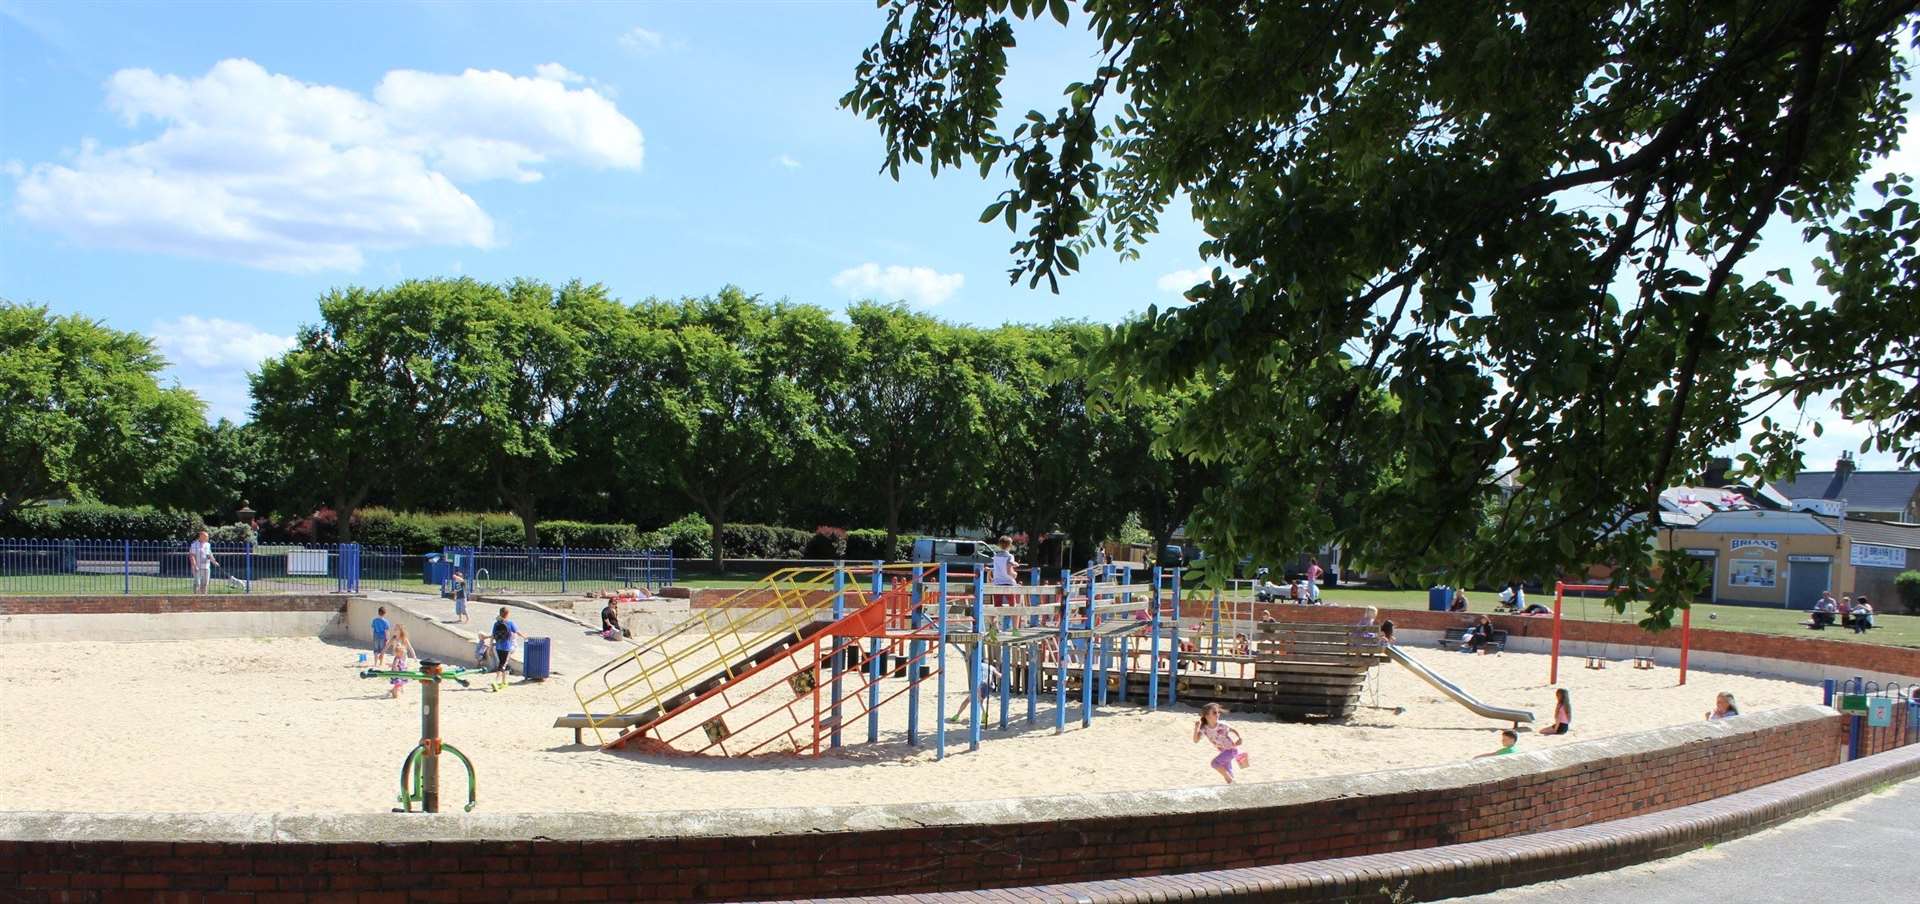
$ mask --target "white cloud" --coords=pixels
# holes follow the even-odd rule
[[[773,162],[782,167],[788,169],[799,169],[803,164],[797,159],[786,153],[781,153],[774,158]]]
[[[546,80],[570,84],[575,83],[582,83],[586,81],[585,77],[577,73],[573,72],[563,65],[556,63],[544,63],[536,65],[535,70],[536,77]]]
[[[964,285],[964,274],[942,274],[928,267],[882,266],[869,262],[840,272],[831,280],[834,286],[848,293],[850,297],[875,297],[887,300],[904,300],[919,306],[935,306],[947,300]]]
[[[491,217],[455,183],[489,179],[538,180],[544,165],[565,163],[636,171],[644,158],[640,129],[594,88],[570,88],[566,77],[581,78],[558,64],[543,64],[534,78],[472,69],[455,76],[400,69],[387,73],[370,98],[342,88],[307,83],[269,72],[252,61],[230,58],[194,79],[134,69],[117,71],[107,82],[107,104],[133,129],[152,121],[162,127],[157,136],[119,148],[102,148],[90,139],[66,162],[36,164],[20,177],[14,206],[22,219],[87,244],[209,258],[293,272],[359,268],[366,251],[434,245],[491,247],[496,237]]]
[[[294,338],[270,333],[248,324],[217,318],[205,318],[190,314],[176,318],[157,321],[151,333],[162,354],[176,365],[188,365],[209,369],[251,369],[264,359],[284,352],[293,347]]]
[[[618,38],[618,43],[629,51],[638,52],[646,52],[658,50],[665,46],[665,38],[661,33],[639,26],[634,26]]]
[[[1183,294],[1201,282],[1212,280],[1212,268],[1193,268],[1166,273],[1157,279],[1156,286],[1160,291]]]

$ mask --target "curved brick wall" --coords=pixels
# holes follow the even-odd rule
[[[879,807],[608,815],[330,816],[0,813],[0,891],[0,901],[199,900],[268,901],[714,900],[895,893],[1051,883],[1301,861],[1449,844],[1582,825],[1700,802],[1834,765],[1843,759],[1847,719],[1823,707],[1800,705],[1725,722],[1684,725],[1491,760],[1335,778],[1171,791]],[[1920,650],[1697,630],[1693,647],[1909,674],[1920,672]],[[1406,628],[1436,630],[1457,624],[1459,615],[1395,610],[1387,615]],[[1630,626],[1568,622],[1568,637],[1597,639]],[[1286,616],[1349,620],[1358,609],[1291,607]],[[1506,617],[1502,626],[1522,636],[1550,630],[1550,622]]]

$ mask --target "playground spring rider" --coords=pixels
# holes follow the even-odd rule
[[[464,687],[470,684],[460,676],[469,670],[456,667],[448,668],[437,662],[421,661],[417,671],[366,670],[360,673],[363,678],[397,678],[419,680],[422,686],[421,721],[421,740],[403,761],[400,773],[400,792],[398,799],[402,806],[393,812],[412,812],[412,804],[419,801],[423,813],[439,813],[439,779],[440,753],[443,749],[457,756],[466,768],[468,780],[468,800],[464,809],[471,812],[477,801],[477,775],[469,758],[454,746],[441,742],[439,725],[439,690],[442,678],[451,679]],[[408,772],[413,774],[413,788],[408,788]]]

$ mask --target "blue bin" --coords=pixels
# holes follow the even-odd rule
[[[523,655],[523,671],[525,679],[531,681],[539,681],[547,679],[550,675],[551,639],[547,637],[532,637],[525,640]]]
[[[1429,589],[1429,609],[1433,611],[1448,611],[1452,598],[1452,589],[1445,586],[1436,586]]]
[[[423,583],[438,586],[443,585],[451,578],[451,563],[446,560],[439,554],[429,554],[423,556]]]

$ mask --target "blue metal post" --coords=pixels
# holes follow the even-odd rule
[[[937,649],[938,667],[936,695],[936,760],[943,759],[946,740],[946,654],[948,626],[948,565],[943,562],[938,565],[937,604]]]
[[[1086,605],[1084,624],[1087,636],[1083,650],[1082,675],[1082,717],[1083,727],[1090,726],[1093,712],[1094,652],[1093,621],[1096,595],[1095,590],[1096,583],[1090,571],[1087,587]]]
[[[1012,645],[1004,635],[995,652],[999,661],[999,676],[998,680],[1000,701],[999,716],[999,726],[1003,731],[1009,727],[1009,710],[1011,698]],[[1011,635],[1015,625],[1015,620],[1012,616],[996,615],[993,620],[1006,635]],[[995,605],[1006,606],[1008,597],[1003,597]],[[1023,603],[1025,597],[1011,597],[1015,601]]]
[[[841,731],[844,659],[842,647],[843,637],[829,637],[829,648],[831,652],[832,681],[830,691],[830,716],[832,727],[830,732],[829,747],[835,750],[841,746]],[[845,571],[843,562],[837,560],[834,567],[832,617],[836,622],[845,617]]]
[[[984,590],[986,574],[976,573],[973,581],[972,620],[976,637],[969,654],[969,705],[969,751],[978,750],[981,739],[982,715],[981,708],[987,700],[980,688],[986,665],[984,660],[986,629],[984,609]]]
[[[925,569],[916,567],[911,570],[910,596],[911,604],[910,624],[916,635],[926,622],[922,606]],[[908,703],[908,746],[918,746],[919,688],[914,688],[907,693]],[[910,641],[908,662],[905,675],[909,683],[916,680],[924,652],[924,641],[917,640]],[[877,569],[875,581],[880,580]]]
[[[1060,599],[1060,610],[1058,620],[1056,668],[1056,734],[1064,733],[1066,706],[1066,689],[1068,640],[1068,627],[1071,601],[1070,597],[1071,569],[1063,569]]]
[[[1159,566],[1154,566],[1151,573],[1152,577],[1151,607],[1149,676],[1148,683],[1148,706],[1150,711],[1157,710],[1159,695],[1159,669],[1161,590],[1161,570]]]
[[[254,544],[249,540],[245,545],[244,553],[245,569],[245,583],[244,587],[245,591],[250,593],[251,584],[253,579],[253,566]]]
[[[561,559],[561,564],[560,577],[561,591],[563,594],[567,592],[569,558],[568,549],[564,544],[560,547]]]
[[[1835,693],[1835,681],[1832,679],[1826,679],[1822,681],[1823,699],[1823,705],[1831,707],[1833,704]]]
[[[1181,649],[1180,640],[1181,618],[1181,574],[1177,567],[1173,572],[1172,583],[1172,617],[1173,621],[1168,690],[1168,701],[1169,705],[1177,703],[1177,695],[1178,677],[1180,673],[1180,657]]]
[[[130,581],[131,573],[131,540],[123,540],[123,595],[130,595],[131,591]],[[190,564],[190,573],[193,571]]]
[[[1854,715],[1849,718],[1848,747],[1848,754],[1847,759],[1850,761],[1859,759],[1860,755],[1862,733],[1864,729],[1864,716]]]
[[[868,730],[868,743],[877,743],[879,731],[880,682],[882,675],[881,660],[882,639],[877,637],[870,640],[868,669],[869,675]],[[871,580],[872,600],[877,601],[883,598],[885,592],[884,577],[880,562],[875,560]],[[917,699],[917,692],[909,696]]]

